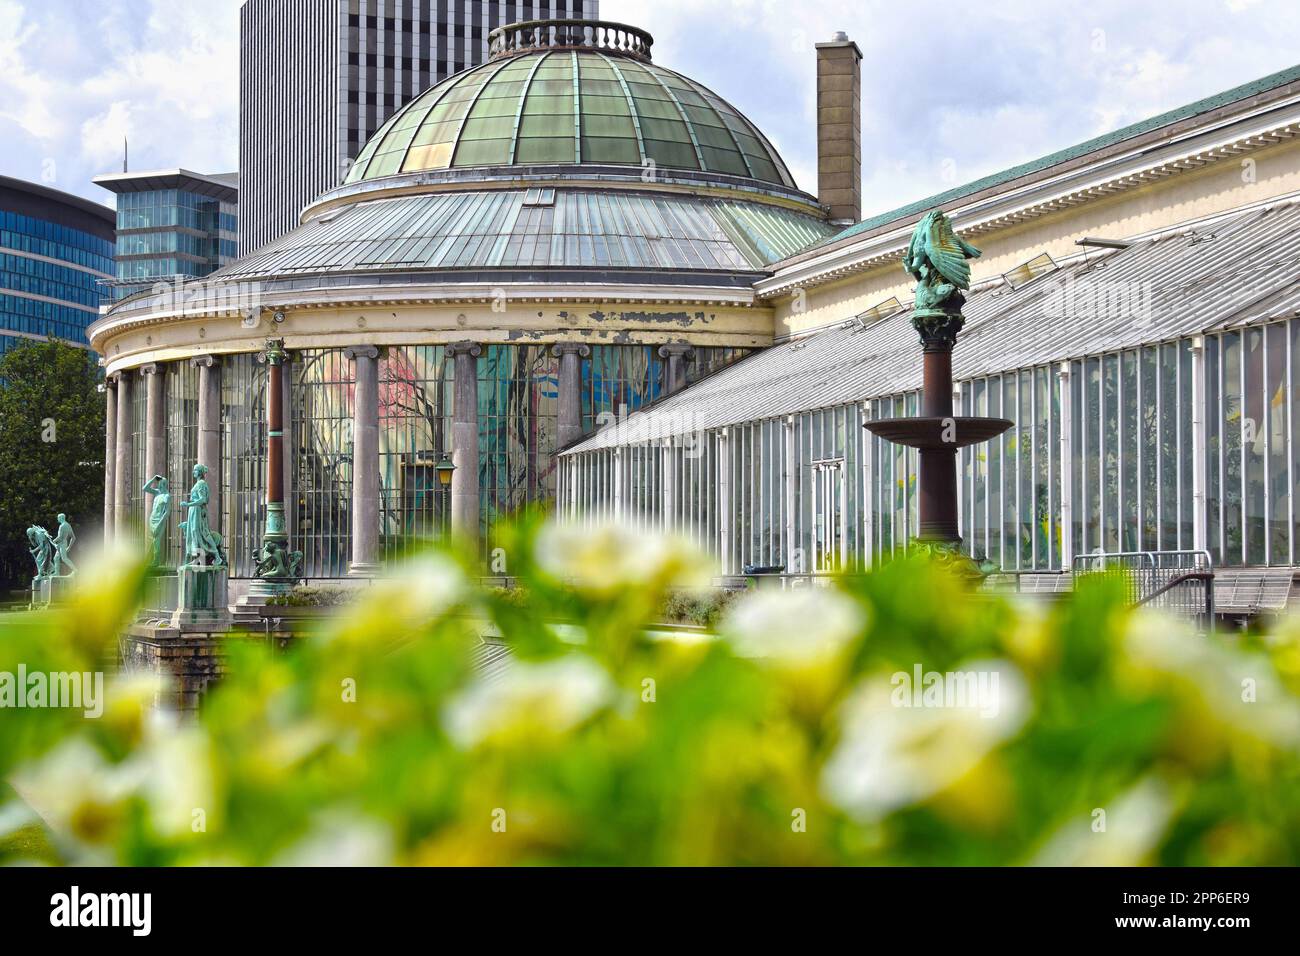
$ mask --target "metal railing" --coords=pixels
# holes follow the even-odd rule
[[[1212,629],[1214,618],[1214,568],[1209,552],[1199,550],[1141,551],[1076,555],[1073,562],[1073,575],[1122,571],[1128,584],[1130,602],[1136,606],[1159,608],[1193,619],[1205,630]]]
[[[650,60],[653,37],[645,30],[617,22],[575,19],[549,19],[518,22],[497,27],[488,34],[489,57],[494,58],[539,50],[568,49],[588,49]]]

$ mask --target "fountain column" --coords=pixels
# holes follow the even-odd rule
[[[283,368],[287,357],[282,340],[268,340],[264,354],[268,370],[266,389],[267,413],[266,516],[261,548],[257,555],[256,580],[250,585],[249,594],[260,598],[288,592],[301,578],[302,553],[290,551],[285,515],[284,422],[285,418]]]

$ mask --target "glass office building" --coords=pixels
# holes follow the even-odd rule
[[[115,272],[112,290],[115,300],[164,283],[206,276],[235,258],[238,209],[237,174],[205,175],[179,169],[105,175],[96,177],[93,182],[117,194]]]
[[[0,353],[11,348],[21,339],[57,339],[87,345],[86,328],[97,317],[103,283],[113,276],[114,220],[112,209],[42,185],[0,176]]]

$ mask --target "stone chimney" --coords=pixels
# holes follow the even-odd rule
[[[861,176],[860,63],[862,55],[857,45],[843,32],[837,32],[831,42],[817,43],[817,104],[818,200],[829,208],[832,221],[856,222],[861,219]]]

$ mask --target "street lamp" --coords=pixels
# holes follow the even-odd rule
[[[435,467],[435,471],[440,486],[443,490],[443,510],[444,538],[449,526],[449,493],[455,466],[447,454],[443,453],[439,462]]]

